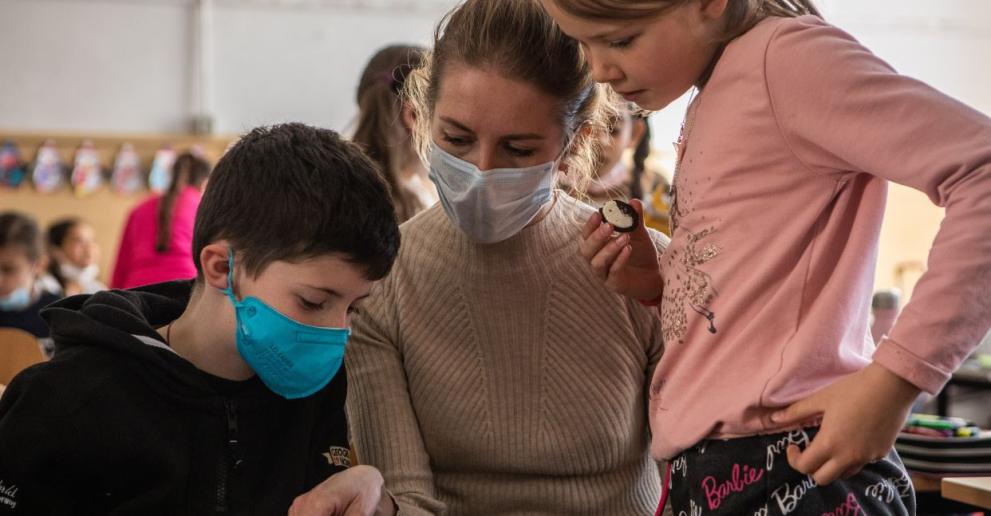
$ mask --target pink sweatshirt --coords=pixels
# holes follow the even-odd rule
[[[111,288],[129,288],[166,281],[194,278],[197,274],[192,256],[192,244],[194,220],[202,194],[197,188],[187,187],[177,195],[172,220],[170,245],[166,253],[159,253],[156,249],[158,208],[161,197],[157,196],[147,199],[134,208],[130,214],[122,236],[111,284]]]
[[[669,248],[660,258],[666,288],[660,309],[666,349],[652,381],[650,408],[654,457],[667,459],[707,437],[728,437],[777,432],[769,414],[865,367],[872,360],[931,394],[939,390],[991,324],[991,119],[920,82],[900,75],[842,31],[812,16],[788,19],[770,18],[729,44],[687,116],[683,158],[676,179],[678,225]],[[929,258],[929,268],[888,336],[875,350],[868,323],[876,257],[888,180],[920,189],[947,212]]]

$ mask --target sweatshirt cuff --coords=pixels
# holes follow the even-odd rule
[[[939,393],[949,379],[952,373],[944,370],[927,362],[923,359],[889,338],[884,337],[873,355],[873,361],[924,391],[934,395]]]

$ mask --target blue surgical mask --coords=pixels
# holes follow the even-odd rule
[[[270,390],[287,399],[295,399],[310,396],[326,386],[337,373],[343,361],[345,347],[351,330],[347,328],[328,328],[305,325],[289,318],[255,297],[246,297],[240,301],[235,298],[233,288],[234,255],[232,250],[229,256],[228,286],[225,292],[235,308],[237,325],[236,334],[236,344],[238,352]]]
[[[30,288],[22,287],[15,290],[8,295],[0,299],[0,311],[9,312],[22,311],[30,306],[31,302]]]
[[[544,205],[551,201],[558,160],[526,168],[510,168],[494,169],[483,172],[475,165],[451,155],[434,143],[432,147],[429,177],[436,186],[441,203],[448,217],[470,240],[481,243],[493,243],[505,240],[517,234],[533,220]]]

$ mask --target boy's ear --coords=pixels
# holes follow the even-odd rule
[[[208,245],[202,248],[199,258],[204,278],[204,283],[208,286],[221,290],[225,290],[228,285],[229,261],[229,245],[225,242],[216,242]]]

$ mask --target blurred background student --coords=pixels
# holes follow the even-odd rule
[[[585,191],[581,198],[594,206],[600,206],[611,199],[639,199],[643,202],[645,223],[649,227],[670,236],[669,195],[669,182],[651,161],[651,133],[648,117],[636,113],[628,106],[618,112],[609,122],[608,131],[601,131],[598,138],[599,154],[594,177],[583,180],[570,173],[561,178],[563,186],[573,196]]]
[[[404,222],[419,212],[432,205],[438,200],[436,189],[427,178],[427,174],[413,147],[411,132],[411,111],[405,107],[399,95],[411,70],[422,66],[425,48],[408,45],[392,45],[381,49],[369,60],[363,72],[357,89],[358,119],[353,141],[361,144],[370,157],[379,164],[390,187],[393,203],[400,223]]]
[[[82,219],[75,217],[68,217],[52,223],[48,228],[46,240],[48,256],[47,273],[42,277],[45,287],[51,292],[65,296],[80,294],[91,294],[107,288],[98,278],[100,271],[99,266],[100,248],[96,241],[93,227]]]
[[[193,228],[197,208],[211,170],[211,165],[202,158],[188,152],[180,155],[174,163],[172,181],[166,193],[160,196],[154,196],[139,204],[129,215],[121,240],[111,283],[111,288],[124,289],[165,281],[195,278],[196,271],[191,253]]]
[[[43,250],[41,230],[35,220],[28,216],[17,212],[2,212],[0,216],[0,328],[16,328],[27,332],[38,338],[47,354],[51,353],[49,330],[39,315],[41,309],[57,300],[59,296],[42,288],[38,280],[45,268],[46,260]]]

